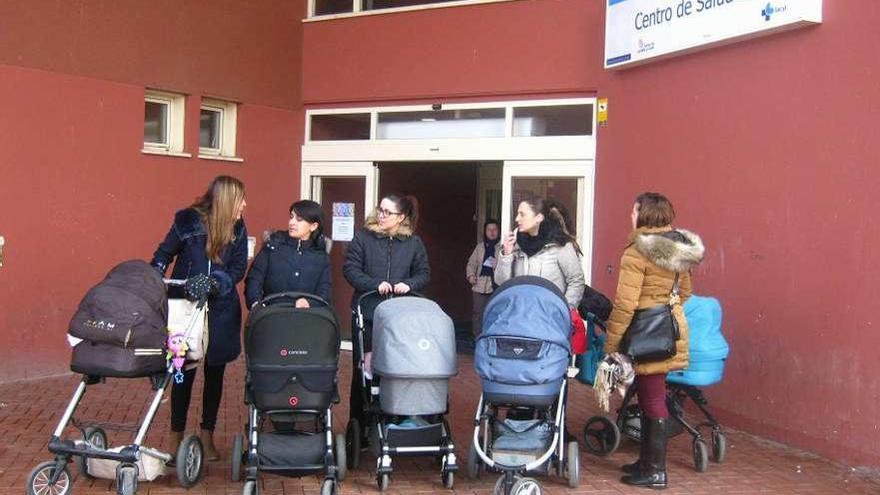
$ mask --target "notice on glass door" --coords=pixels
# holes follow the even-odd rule
[[[355,203],[348,203],[334,202],[332,205],[332,233],[331,237],[333,241],[339,241],[348,242],[353,239],[355,223],[354,219],[355,207]]]

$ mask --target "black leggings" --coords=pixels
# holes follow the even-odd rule
[[[221,401],[225,366],[221,364],[217,366],[204,366],[205,377],[203,391],[203,405],[201,429],[210,431],[214,431]],[[184,371],[184,380],[182,384],[173,383],[171,398],[171,432],[183,432],[186,428],[188,408],[191,400],[193,384],[196,376],[196,368]]]

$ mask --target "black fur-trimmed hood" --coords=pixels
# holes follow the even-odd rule
[[[176,212],[174,219],[174,229],[180,239],[184,240],[194,236],[202,235],[203,236],[208,235],[200,214],[193,208],[186,208]],[[240,239],[244,232],[244,221],[240,219],[235,222],[233,229],[234,235],[234,239]]]
[[[649,261],[662,268],[679,273],[684,273],[702,261],[705,253],[705,248],[701,239],[698,235],[690,231],[682,229],[674,229],[668,228],[652,229],[640,228],[633,232],[633,243],[637,251],[646,257]]]

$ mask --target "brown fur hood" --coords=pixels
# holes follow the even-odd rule
[[[705,253],[705,248],[701,239],[698,235],[688,230],[665,227],[661,228],[639,228],[630,235],[636,250],[657,266],[678,273],[684,273],[702,261]]]
[[[388,234],[379,228],[377,213],[374,211],[368,215],[365,221],[365,228],[379,237],[388,237]],[[393,238],[404,239],[413,236],[414,232],[409,218],[406,218],[400,225],[397,231],[394,235]]]

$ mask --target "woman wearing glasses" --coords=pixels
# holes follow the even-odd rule
[[[378,290],[380,294],[405,294],[411,291],[419,291],[427,285],[430,277],[430,269],[426,250],[419,236],[415,235],[417,220],[417,200],[411,196],[393,194],[384,197],[374,213],[367,217],[365,227],[356,233],[348,248],[343,268],[344,277],[354,289],[351,305],[353,313],[352,329],[356,324],[354,314],[359,297],[369,291]],[[359,390],[361,379],[358,370],[359,341],[354,339],[352,384],[350,398],[350,417],[358,420],[363,425],[363,401]],[[371,331],[366,327],[364,334],[364,353],[369,352],[371,345]]]

